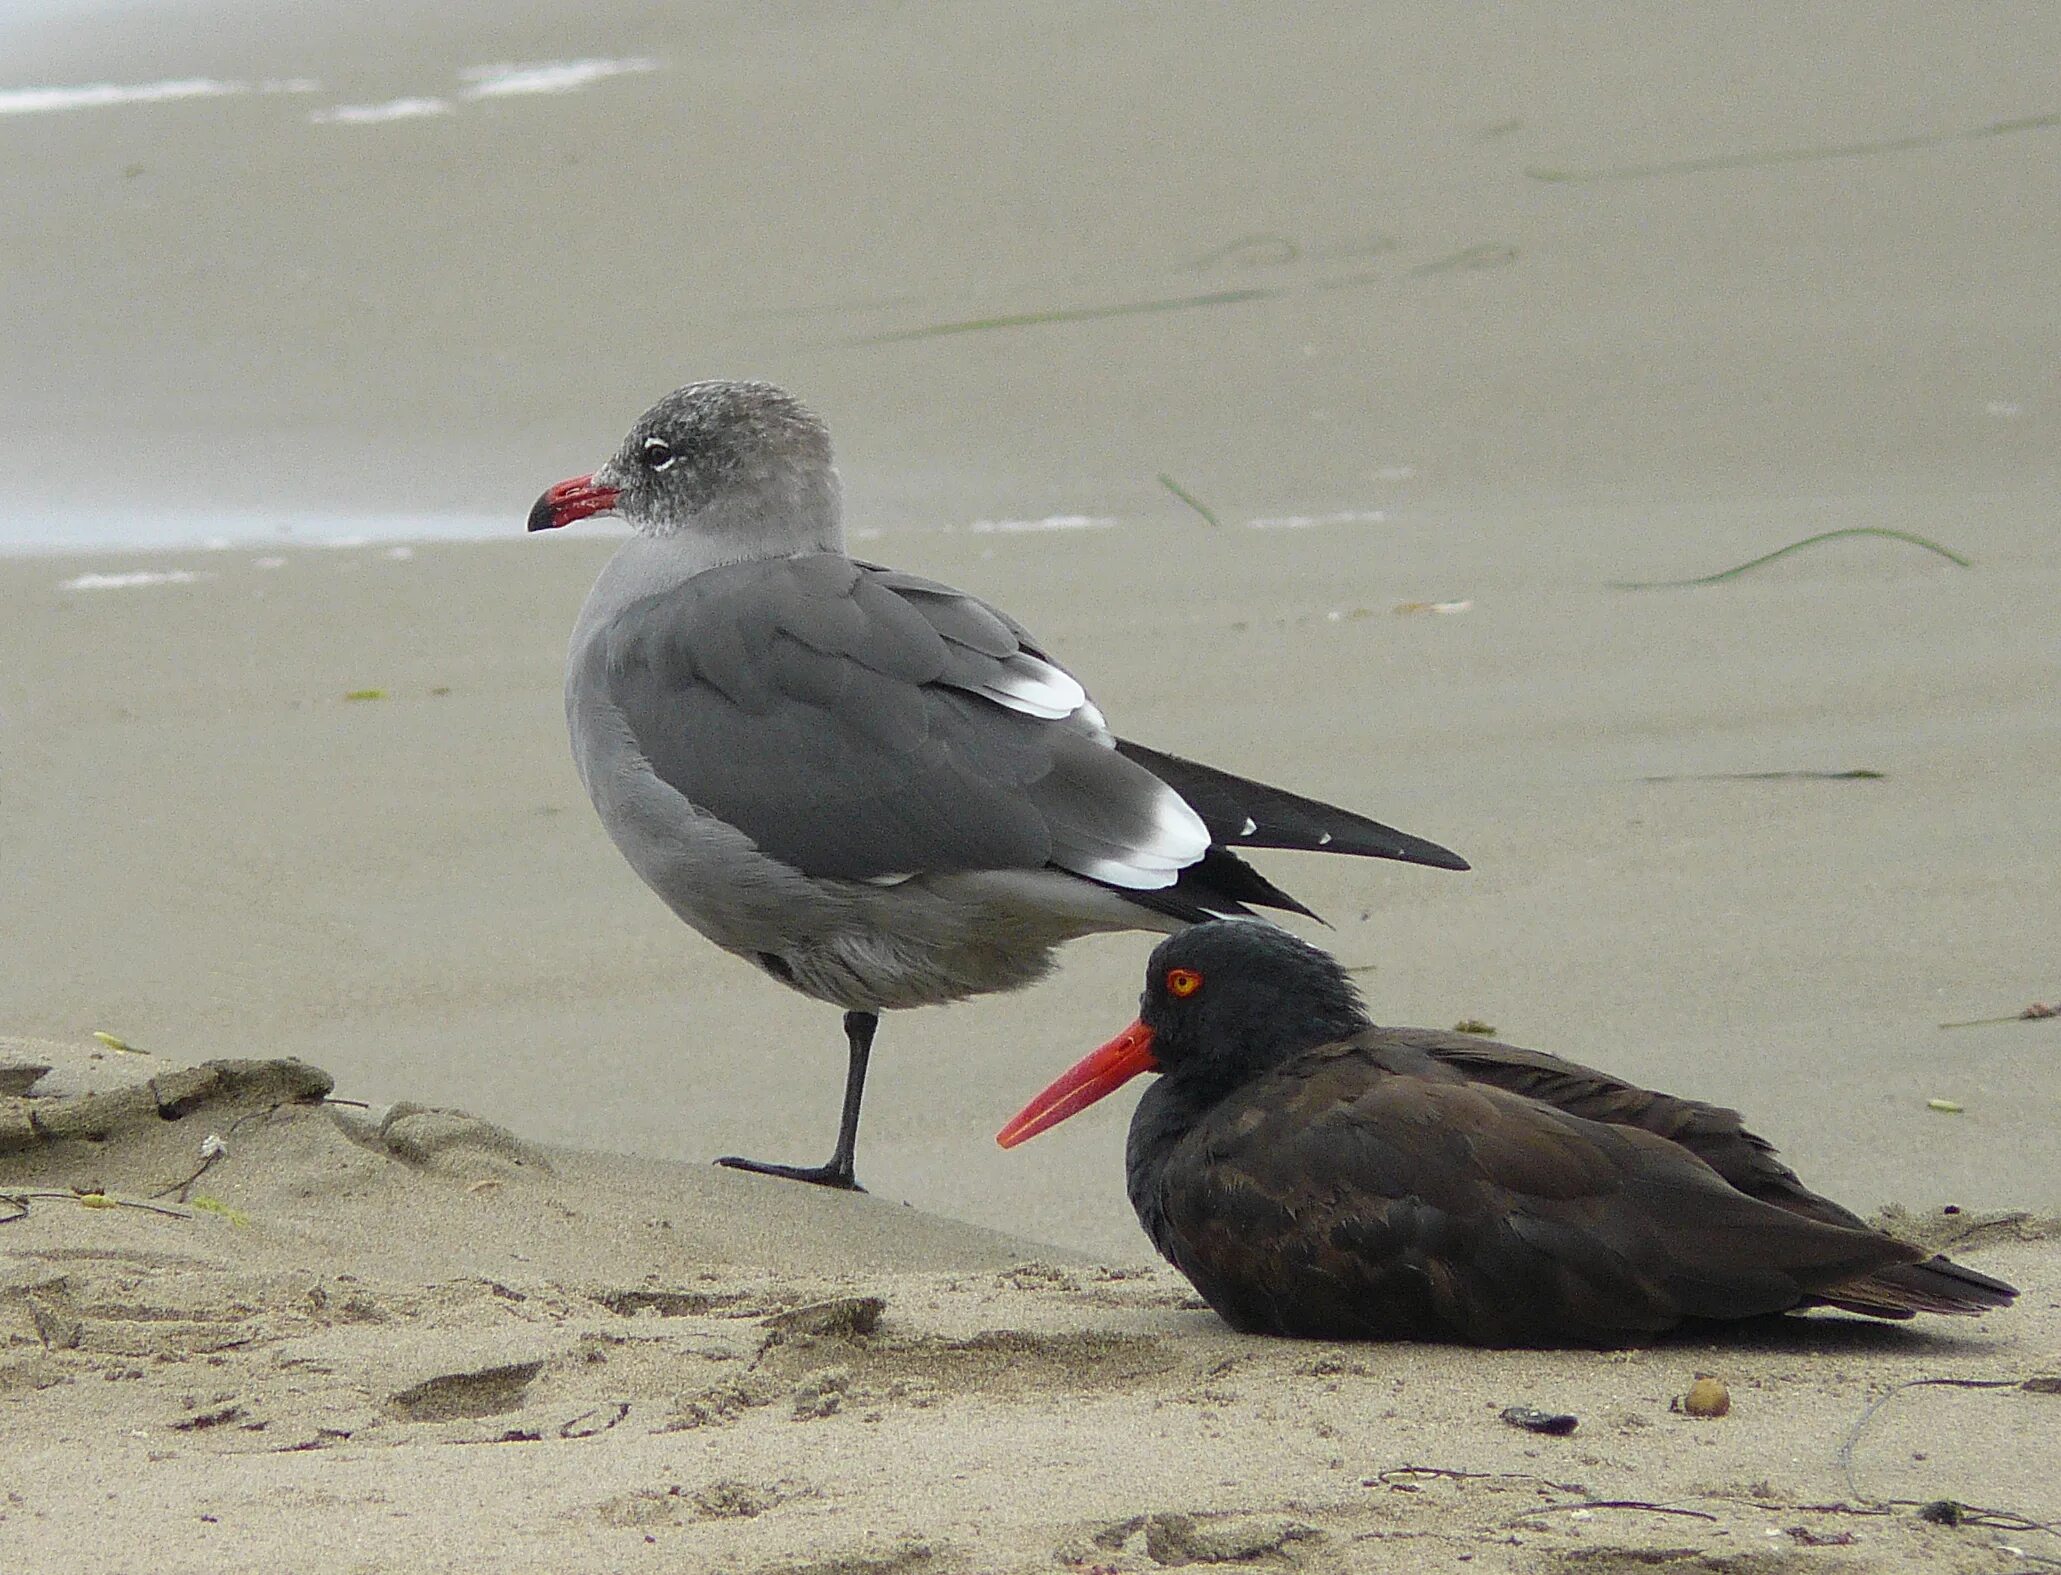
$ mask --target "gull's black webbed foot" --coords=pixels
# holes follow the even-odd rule
[[[795,1166],[756,1161],[735,1156],[725,1156],[714,1161],[718,1166],[842,1190],[863,1193],[867,1190],[857,1182],[852,1165],[835,1161],[815,1167]]]

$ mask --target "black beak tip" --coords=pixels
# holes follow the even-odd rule
[[[560,524],[551,493],[547,491],[539,497],[528,514],[526,531],[533,532],[557,528]]]

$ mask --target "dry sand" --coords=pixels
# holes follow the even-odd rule
[[[993,596],[1036,628],[1128,733],[1358,807],[1464,851],[1471,876],[1283,857],[1268,869],[1325,915],[1385,1021],[1489,1020],[1507,1037],[1745,1109],[1816,1185],[1856,1206],[2053,1211],[2061,1196],[2061,1022],[1938,1029],[2057,996],[2061,406],[2053,8],[1561,8],[1486,22],[1444,7],[1007,6],[758,8],[167,0],[11,9],[0,21],[0,88],[211,77],[253,90],[190,101],[0,116],[0,544],[48,537],[50,520],[303,534],[314,515],[520,517],[543,484],[595,464],[649,399],[693,375],[770,375],[818,403],[837,431],[862,552]],[[1147,1256],[1120,1191],[1123,1100],[1007,1157],[988,1136],[1030,1091],[1129,1015],[1144,938],[1081,942],[1045,986],[885,1025],[859,1160],[876,1202],[803,1197],[708,1171],[715,1153],[820,1159],[843,1065],[835,1020],[683,932],[605,844],[568,763],[557,694],[564,638],[606,541],[0,557],[0,1030],[81,1046],[100,1028],[177,1063],[299,1056],[358,1098],[463,1107],[547,1147],[406,1162],[317,1109],[251,1103],[210,1185],[248,1224],[43,1203],[1,1233],[0,1566],[39,1569],[910,1568],[1128,1565],[1234,1551],[1321,1567],[1633,1568],[1613,1547],[1701,1549],[1720,1569],[2015,1568],[2004,1534],[1793,1507],[1949,1495],[2054,1519],[2051,1396],[1925,1389],[1891,1402],[1842,1480],[1837,1445],[1870,1396],[1919,1374],[2053,1372],[2061,1276],[2051,1244],[1984,1240],[1975,1260],[2030,1293],[1979,1328],[1794,1331],[1613,1359],[1274,1347],[1226,1335]],[[0,1160],[9,1184],[152,1189],[190,1170],[199,1113],[81,1153]],[[1624,592],[1609,582],[1705,574],[1824,529],[1914,530],[1962,550],[1972,569],[1884,539],[1838,541],[1708,589]],[[408,1421],[390,1398],[426,1378],[538,1361],[491,1416]],[[466,67],[587,57],[657,62],[565,94],[467,98]],[[778,1309],[855,1294],[887,1300],[873,1336],[759,1348]],[[1665,1411],[1695,1367],[1731,1378],[1735,1415],[1695,1425]],[[1572,1440],[1528,1439],[1494,1420],[1515,1400],[1581,1412]],[[316,116],[426,94],[450,112],[368,125]],[[1662,1500],[1719,1518],[1566,1508],[1583,1497]],[[1211,528],[1156,483],[1165,471],[1216,508]],[[1381,1480],[1405,1464],[1524,1475]],[[1072,514],[1101,529],[975,531]],[[191,575],[97,590],[82,575]],[[692,1293],[639,1311],[624,1287]]]
[[[0,1298],[0,1560],[20,1571],[738,1570],[842,1575],[1219,1565],[1306,1570],[1626,1571],[2013,1570],[2054,1551],[2061,1504],[2051,1445],[2061,1361],[2061,1263],[2047,1222],[1907,1221],[2026,1288],[2021,1307],[1968,1325],[1887,1328],[1824,1316],[1672,1341],[1635,1354],[1481,1353],[1258,1340],[1231,1335],[1168,1270],[1096,1264],[882,1203],[692,1167],[535,1147],[475,1118],[408,1105],[375,1112],[319,1103],[329,1078],[300,1062],[227,1061],[188,1072],[151,1057],[13,1040],[0,1061],[50,1063],[40,1099],[1,1099]],[[1729,1414],[1699,1419],[1672,1408],[1700,1372],[1728,1386]],[[1568,1437],[1521,1432],[1499,1416],[1515,1404],[1579,1417]],[[1952,1528],[1916,1513],[1942,1498],[1975,1507]],[[1892,1388],[1921,1378],[1987,1386]]]

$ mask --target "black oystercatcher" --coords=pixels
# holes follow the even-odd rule
[[[703,382],[678,390],[645,413],[601,471],[550,487],[529,515],[533,532],[613,511],[637,529],[602,571],[572,635],[565,698],[576,764],[609,833],[639,875],[694,929],[800,992],[844,1009],[849,1059],[842,1123],[830,1162],[810,1169],[725,1158],[723,1165],[849,1188],[866,1064],[879,1013],[1021,986],[1043,975],[1055,945],[1087,933],[1131,928],[1166,931],[1256,905],[1307,912],[1231,849],[1315,849],[1466,869],[1449,850],[1354,814],[1116,738],[1080,684],[1008,615],[961,591],[845,556],[839,482],[825,425],[793,397],[763,382]]]
[[[1426,1339],[1494,1346],[1624,1346],[1694,1319],[1735,1320],[1820,1305],[1896,1320],[1921,1312],[1975,1315],[2011,1302],[2015,1288],[1895,1239],[1807,1189],[1735,1112],[1646,1090],[1552,1056],[1457,1033],[1371,1025],[1351,981],[1332,957],[1267,924],[1246,921],[1203,924],[1161,942],[1151,957],[1139,1020],[1040,1093],[998,1137],[1009,1148],[1067,1118],[1145,1070],[1164,1073],[1138,1103],[1128,1142],[1128,1194],[1151,1240],[1228,1323],[1243,1331],[1328,1339]]]

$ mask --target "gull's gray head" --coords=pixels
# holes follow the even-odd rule
[[[687,385],[662,399],[639,417],[615,455],[596,473],[557,484],[540,498],[530,517],[531,530],[560,526],[598,513],[615,512],[640,533],[656,537],[691,535],[720,562],[842,548],[840,488],[827,427],[812,411],[784,390],[764,382],[716,380]]]

